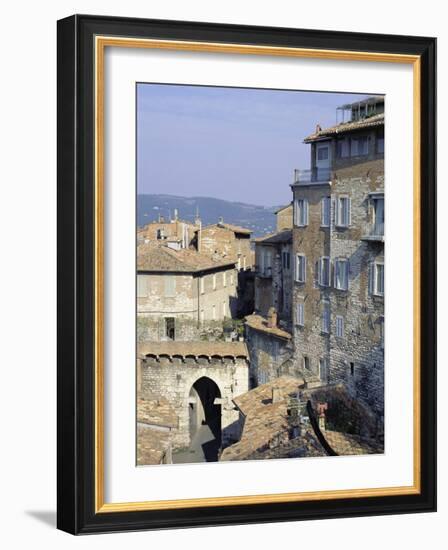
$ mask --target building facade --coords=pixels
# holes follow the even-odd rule
[[[304,372],[312,372],[324,383],[342,383],[355,395],[369,405],[381,420],[384,405],[384,98],[371,98],[343,108],[351,114],[350,120],[326,129],[317,127],[315,133],[305,139],[311,150],[311,170],[296,170],[292,187],[294,200],[293,254],[294,258],[293,315],[294,325],[293,334],[295,357]]]
[[[238,274],[233,261],[212,258],[187,249],[174,250],[167,247],[148,243],[138,246],[137,291],[137,307],[138,341],[151,341],[178,340],[185,341],[197,339],[215,329],[222,334],[223,320],[232,318],[238,306],[237,288]]]

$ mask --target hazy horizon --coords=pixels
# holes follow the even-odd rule
[[[285,204],[291,200],[291,188],[294,168],[309,168],[309,146],[302,143],[303,138],[313,132],[317,123],[324,127],[336,124],[336,109],[339,105],[356,101],[372,94],[355,94],[324,92],[314,92],[139,83],[137,89],[137,194],[161,194],[189,198],[213,198],[267,207]]]

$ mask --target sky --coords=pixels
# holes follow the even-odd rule
[[[265,206],[276,206],[291,201],[291,185],[295,168],[309,168],[309,146],[302,143],[304,137],[312,133],[318,123],[324,128],[336,124],[336,106],[366,98],[365,94],[349,94],[179,85],[138,83],[137,89],[137,193],[211,197]]]

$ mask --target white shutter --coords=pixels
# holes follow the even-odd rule
[[[303,202],[304,214],[304,225],[308,225],[308,200],[306,199],[305,198]]]
[[[369,294],[373,295],[374,294],[375,276],[375,267],[373,262],[372,261],[369,265],[368,269],[369,285]]]
[[[351,199],[349,196],[347,199],[347,210],[348,208],[347,217],[347,225],[350,226],[351,226]]]

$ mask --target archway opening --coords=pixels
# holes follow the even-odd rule
[[[221,445],[221,405],[219,402],[221,395],[220,391],[216,383],[208,377],[202,377],[195,382],[190,390],[189,399],[189,416],[190,436],[191,446],[197,449],[203,453],[205,461],[216,461],[219,449]]]

